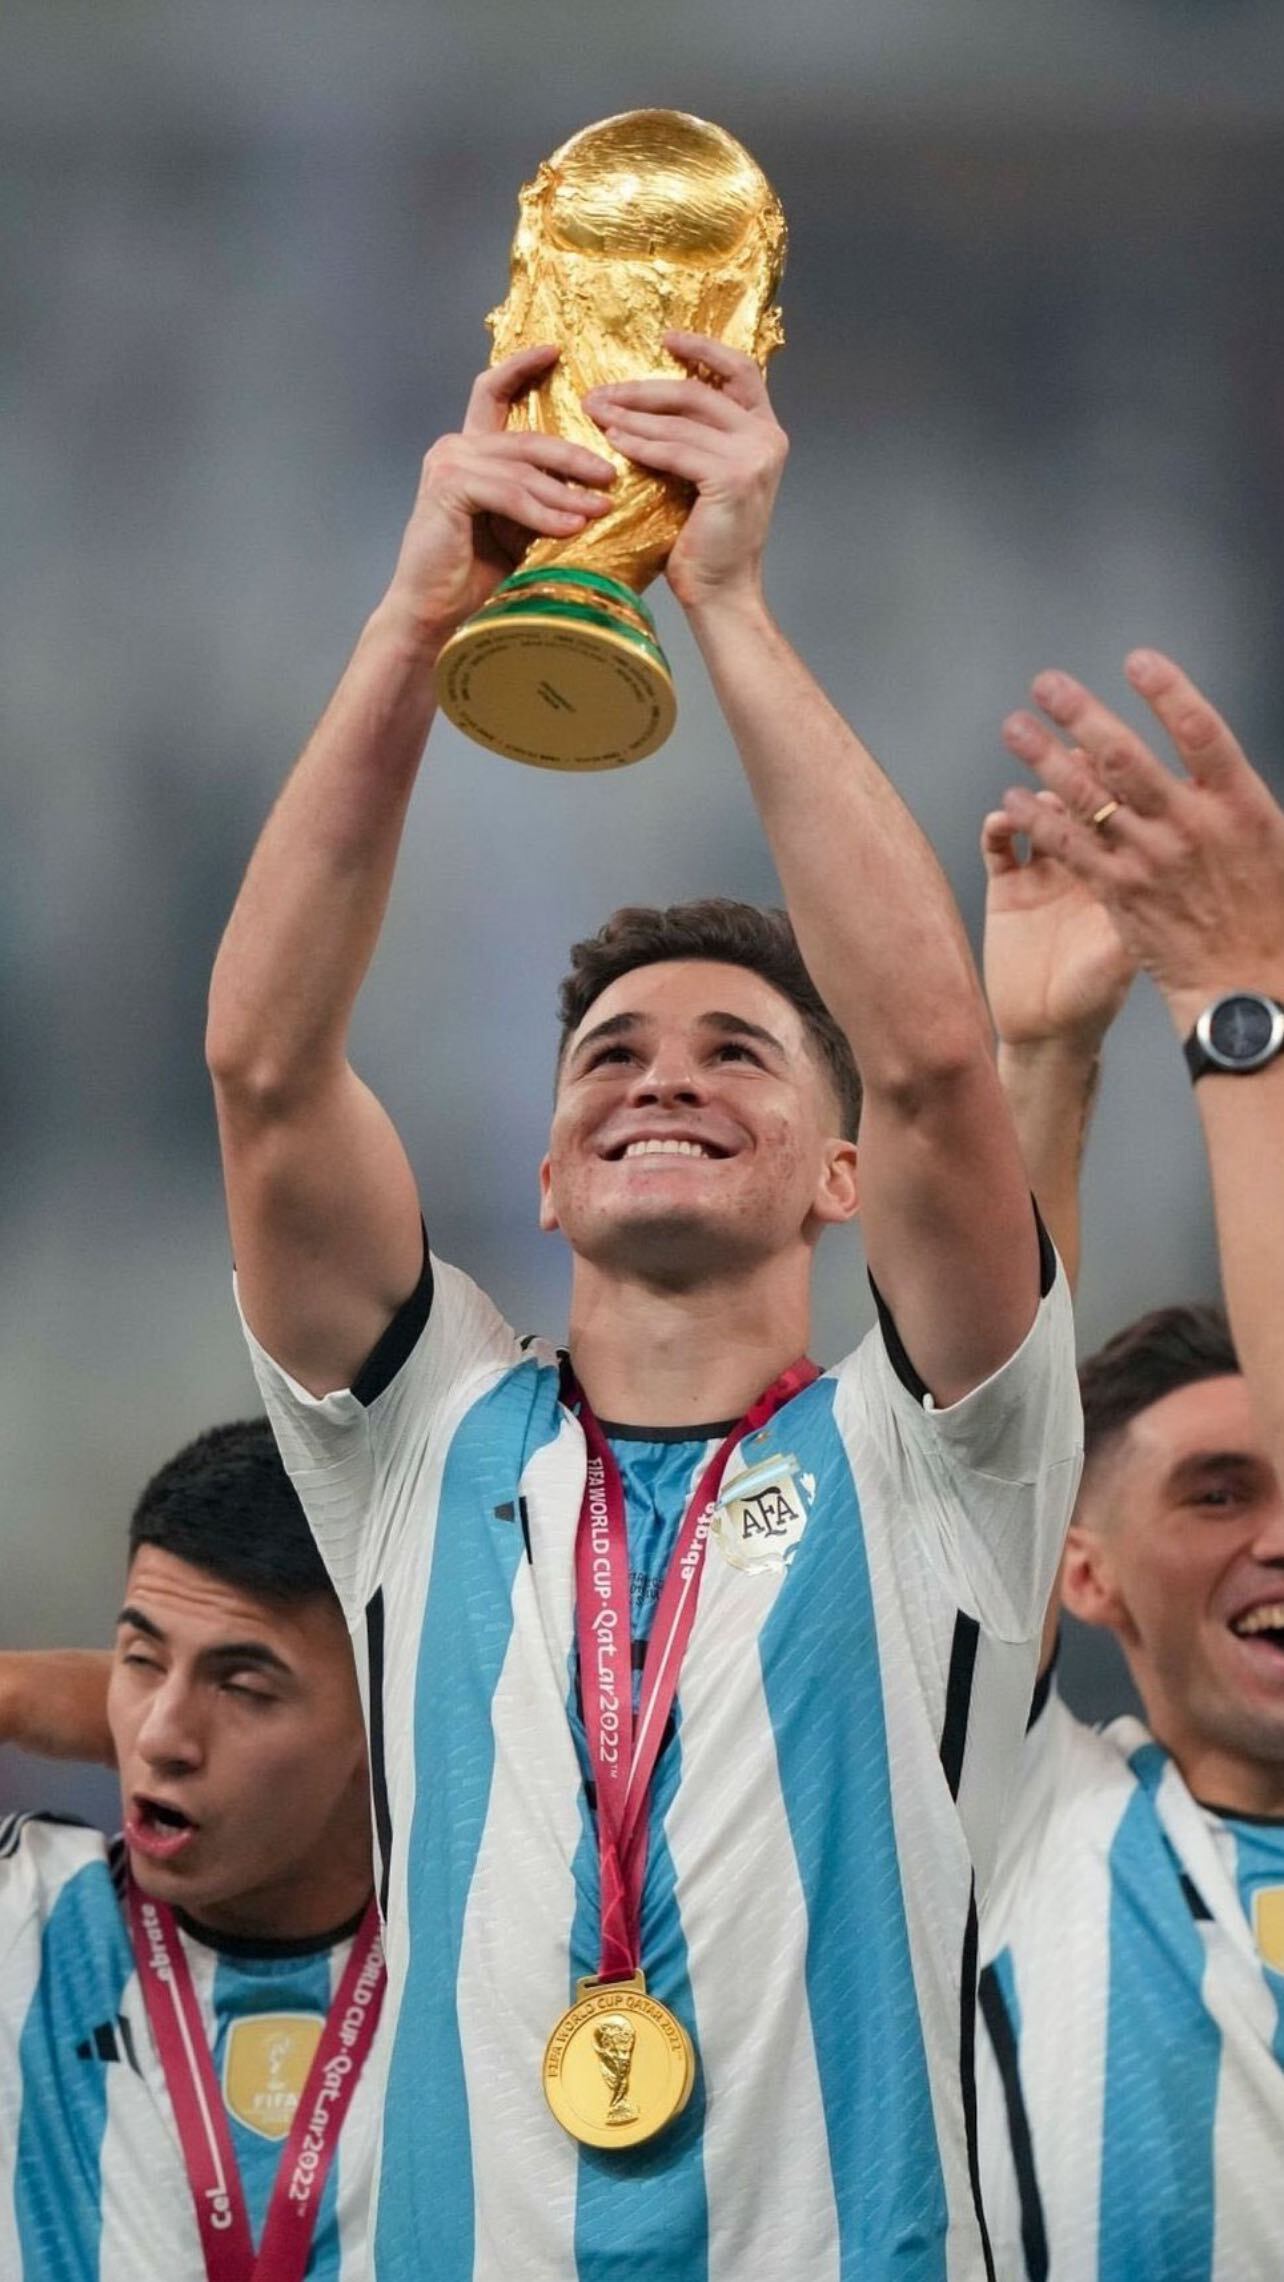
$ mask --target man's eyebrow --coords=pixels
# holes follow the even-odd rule
[[[1255,1474],[1261,1471],[1263,1462],[1256,1454],[1235,1449],[1213,1450],[1193,1452],[1174,1464],[1168,1475],[1169,1488],[1178,1489],[1195,1485],[1209,1475],[1230,1473]]]
[[[703,1015],[698,1020],[697,1027],[725,1036],[743,1036],[751,1038],[772,1050],[781,1058],[785,1058],[785,1049],[781,1041],[770,1031],[741,1015],[716,1009]]]
[[[200,1662],[213,1666],[238,1667],[253,1666],[289,1679],[295,1677],[291,1666],[273,1650],[260,1640],[221,1642],[202,1650]],[[167,1636],[161,1627],[136,1606],[127,1605],[120,1611],[117,1621],[118,1627],[129,1627],[162,1644],[166,1642]]]
[[[698,1018],[696,1027],[725,1037],[742,1036],[754,1039],[783,1059],[787,1059],[784,1045],[773,1033],[744,1016],[722,1010],[711,1010]],[[585,1034],[573,1050],[570,1061],[577,1064],[590,1048],[605,1039],[629,1035],[650,1024],[651,1018],[632,1012],[623,1012],[606,1019]]]
[[[117,1620],[117,1628],[128,1626],[159,1642],[163,1642],[166,1636],[161,1627],[134,1605],[126,1605],[120,1611]]]
[[[625,1035],[642,1027],[643,1018],[636,1013],[623,1012],[605,1019],[582,1037],[574,1048],[570,1057],[572,1063],[577,1063],[592,1046],[604,1039]]]
[[[288,1662],[259,1640],[240,1642],[220,1643],[202,1652],[202,1661],[211,1664],[242,1667],[253,1666],[286,1678],[293,1678],[294,1674]]]

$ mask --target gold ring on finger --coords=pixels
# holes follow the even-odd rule
[[[1102,830],[1123,804],[1119,799],[1112,797],[1104,802],[1091,816],[1090,823],[1098,831]]]

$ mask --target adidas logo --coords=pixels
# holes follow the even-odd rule
[[[75,2049],[77,2058],[87,2061],[117,2062],[124,2060],[137,2075],[141,2075],[130,2022],[123,2016],[117,2016],[115,2022],[109,2021],[96,2026],[89,2037],[77,2043]]]

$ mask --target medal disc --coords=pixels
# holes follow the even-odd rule
[[[690,2036],[669,2009],[648,1995],[641,1972],[631,1978],[605,1982],[581,1980],[579,2001],[561,2017],[550,2036],[543,2062],[543,2089],[554,2116],[567,2132],[586,2144],[605,2149],[634,2147],[656,2135],[685,2108],[694,2084],[696,2063]]]

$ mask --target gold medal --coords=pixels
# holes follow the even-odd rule
[[[543,2066],[543,2089],[554,2116],[569,2134],[588,2145],[606,2149],[634,2147],[661,2132],[686,2106],[695,2081],[696,2059],[690,2036],[669,2009],[647,1994],[644,1974],[639,1970],[632,1977],[604,1982],[593,1976],[578,1983],[578,2002],[559,2019],[547,2044]]]

